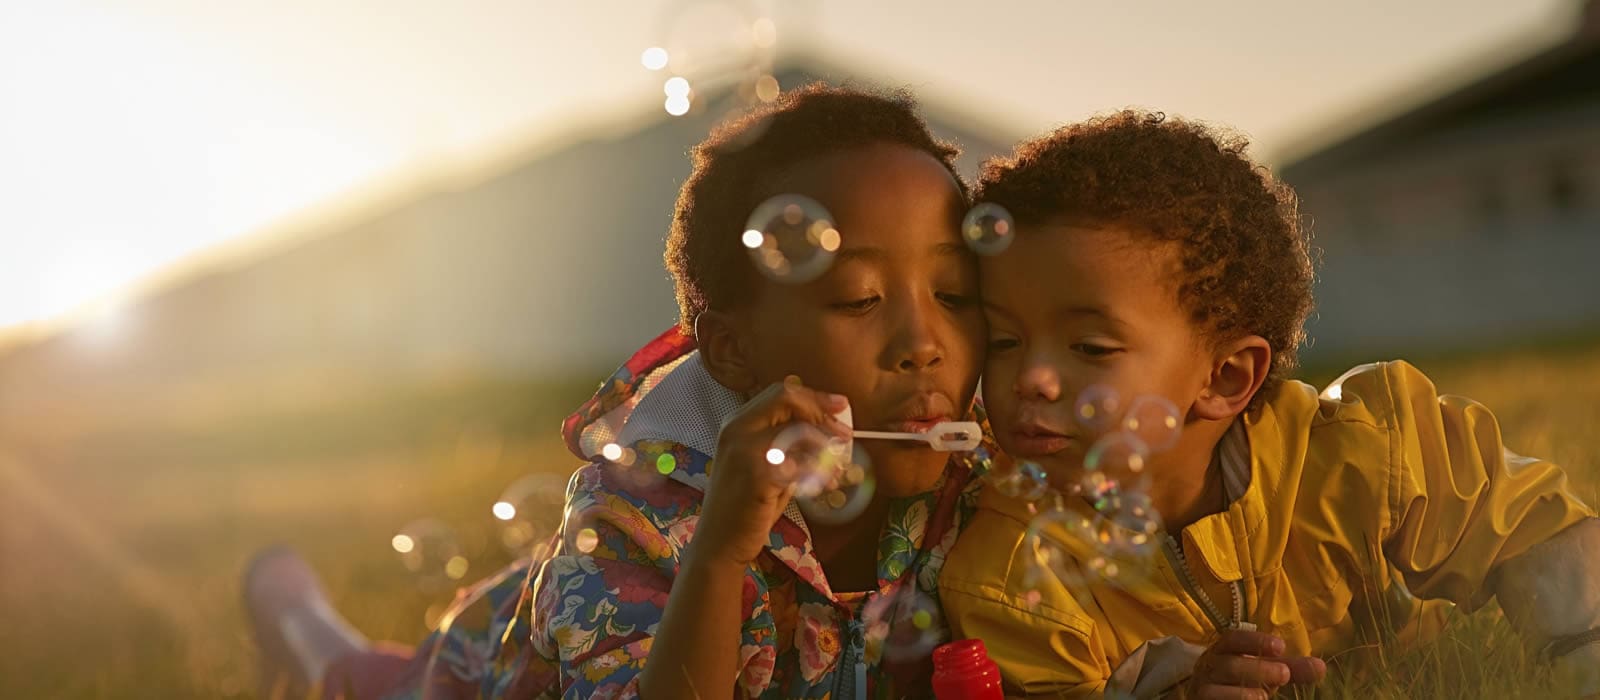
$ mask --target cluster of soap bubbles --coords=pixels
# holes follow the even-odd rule
[[[802,284],[819,278],[828,270],[842,244],[842,235],[831,213],[814,199],[798,194],[780,194],[764,201],[755,208],[747,220],[741,240],[756,268],[769,279],[786,284]],[[965,217],[961,229],[963,239],[972,250],[983,255],[996,255],[1008,248],[1015,236],[1015,224],[1010,214],[1004,208],[992,203],[981,203],[971,209]]]
[[[1089,582],[1126,582],[1147,572],[1159,552],[1162,521],[1148,494],[1150,475],[1148,469],[1150,456],[1175,446],[1182,430],[1182,417],[1172,402],[1155,395],[1141,395],[1127,402],[1112,387],[1096,385],[1086,388],[1074,399],[1074,426],[1069,433],[1090,443],[1078,468],[1052,478],[1040,465],[1025,460],[991,475],[997,489],[1006,495],[1027,501],[1035,514],[1027,530],[1027,545],[1033,558],[1024,576],[1023,599],[1037,605],[1044,585],[1060,586],[1079,595],[1087,594]]]
[[[542,473],[528,475],[513,481],[487,510],[495,527],[493,538],[513,557],[531,556],[538,558],[549,555],[554,535],[560,529],[565,500],[566,477],[555,474]],[[492,545],[482,529],[467,529],[466,537],[437,517],[423,517],[405,524],[391,537],[390,544],[405,569],[412,574],[419,588],[431,594],[459,586],[471,567],[470,554],[483,552]]]
[[[536,471],[516,479],[478,513],[480,518],[464,523],[448,523],[442,517],[420,517],[400,526],[387,542],[403,568],[410,573],[417,588],[428,594],[447,592],[463,584],[471,570],[499,564],[491,550],[502,548],[513,557],[546,557],[562,522],[568,475]],[[463,431],[455,450],[454,462],[457,468],[477,469],[493,467],[505,457],[504,444],[496,432],[479,427]],[[445,605],[431,607],[426,619],[430,627],[439,619]]]
[[[758,102],[771,102],[777,98],[780,88],[772,70],[778,38],[777,25],[772,17],[762,15],[750,3],[737,0],[680,0],[667,4],[657,24],[661,43],[644,49],[640,55],[640,64],[647,70],[668,75],[662,86],[666,96],[664,108],[671,116],[681,116],[705,106],[703,100],[690,85],[689,78],[703,79],[719,75],[735,76],[735,111]]]

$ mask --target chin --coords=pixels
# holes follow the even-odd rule
[[[917,451],[907,451],[894,455],[886,455],[884,459],[874,458],[876,485],[879,493],[887,497],[898,498],[914,496],[931,490],[938,482],[952,454],[924,448]]]
[[[1031,462],[1043,468],[1047,475],[1051,476],[1052,480],[1059,475],[1075,475],[1080,472],[1083,461],[1083,456],[1079,451],[1071,448],[1053,454],[1032,456],[1022,455],[1008,448],[1002,443],[1001,448],[1009,461],[1014,463]]]

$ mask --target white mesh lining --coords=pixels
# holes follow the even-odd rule
[[[721,426],[743,403],[742,397],[712,379],[695,350],[667,367],[671,372],[658,378],[653,372],[641,389],[641,396],[618,435],[620,444],[631,445],[641,440],[660,439],[678,442],[714,459]]]
[[[1242,420],[1235,420],[1220,442],[1218,448],[1225,497],[1230,504],[1242,497],[1247,491],[1252,479],[1252,473],[1248,437]]]
[[[739,395],[716,381],[704,367],[698,353],[694,351],[648,375],[635,396],[585,430],[582,443],[586,452],[593,457],[609,441],[629,446],[641,440],[659,439],[678,442],[715,460],[721,426],[745,403]],[[798,506],[791,499],[784,516],[810,534]],[[709,485],[704,478],[692,481],[675,474],[682,481],[703,490]]]
[[[630,398],[584,428],[580,436],[580,448],[589,459],[596,459],[605,445],[618,441],[619,434],[637,406],[647,394],[675,369],[680,366],[691,357],[697,357],[697,353],[690,353],[653,371],[645,377],[638,389]]]

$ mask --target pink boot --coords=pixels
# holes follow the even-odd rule
[[[270,699],[285,698],[305,698],[314,684],[323,681],[329,669],[346,657],[363,655],[372,649],[372,644],[333,609],[315,574],[305,560],[288,548],[279,546],[263,550],[248,564],[242,580],[243,601],[261,651],[261,697]],[[331,690],[336,697],[343,688],[324,687],[325,695]]]

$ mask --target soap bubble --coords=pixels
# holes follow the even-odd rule
[[[1017,461],[1011,470],[990,472],[990,477],[999,491],[1004,495],[1028,501],[1038,501],[1045,496],[1049,488],[1047,474],[1041,466],[1031,461]]]
[[[1092,433],[1100,433],[1110,430],[1117,424],[1122,408],[1122,401],[1115,389],[1105,385],[1091,385],[1079,393],[1074,402],[1074,416],[1078,423]]]
[[[841,476],[855,473],[849,469],[855,465],[851,443],[827,432],[810,423],[795,423],[781,430],[775,437],[765,456],[767,461],[774,469],[775,478],[786,483],[794,483],[796,497],[803,499],[816,497],[838,484]],[[863,478],[856,486],[862,486],[869,479]]]
[[[586,527],[577,529],[572,537],[573,547],[576,551],[586,554],[592,553],[597,546],[599,541],[599,536],[597,531],[591,527]]]
[[[500,526],[501,542],[508,552],[517,555],[527,553],[530,547],[540,547],[559,527],[564,512],[567,479],[553,474],[531,474],[518,479],[506,488],[491,507],[491,513]]]
[[[1103,436],[1094,442],[1085,453],[1083,467],[1086,472],[1103,472],[1112,478],[1124,481],[1134,479],[1145,472],[1149,462],[1149,450],[1140,439],[1126,432],[1115,432]]]
[[[1103,553],[1120,557],[1137,559],[1153,556],[1159,544],[1158,538],[1163,526],[1162,520],[1148,496],[1142,491],[1125,491],[1117,490],[1104,496],[1096,505],[1097,516],[1092,524],[1093,531]]]
[[[1161,522],[1147,501],[1136,498],[1120,504],[1115,512],[1085,511],[1081,509],[1052,509],[1041,512],[1031,520],[1025,536],[1026,551],[1031,557],[1023,574],[1024,601],[1041,599],[1046,586],[1060,586],[1087,606],[1091,601],[1093,588],[1097,586],[1123,587],[1145,579],[1153,565]]]
[[[668,97],[680,97],[687,98],[691,92],[691,87],[688,80],[680,76],[673,76],[663,83],[663,92]]]
[[[756,267],[767,277],[781,283],[800,284],[815,280],[827,271],[841,245],[841,234],[834,225],[832,215],[818,202],[802,195],[780,194],[763,202],[750,215],[741,239]]]
[[[861,615],[869,638],[882,640],[881,658],[893,664],[924,658],[937,646],[944,641],[945,630],[939,605],[930,597],[908,584],[898,584],[883,593],[870,597],[863,607]]]
[[[777,94],[761,78],[772,74],[778,40],[778,26],[771,17],[760,16],[749,3],[726,0],[688,0],[664,5],[655,22],[652,39],[657,43],[641,52],[640,62],[646,69],[699,79],[709,76],[734,77],[735,87],[726,106],[736,110],[754,104],[765,96]],[[672,98],[669,93],[668,111],[674,115],[689,112],[691,99],[700,107],[699,95]]]
[[[1090,540],[1081,535],[1092,527],[1092,520],[1081,514],[1064,508],[1049,508],[1040,512],[1032,518],[1025,533],[1024,552],[1027,556],[1022,581],[1024,602],[1036,607],[1042,598],[1044,590],[1064,590],[1075,595],[1086,595],[1086,580],[1070,553],[1066,544],[1057,538]]]
[[[469,563],[463,554],[459,539],[454,531],[436,518],[423,518],[405,524],[391,540],[391,547],[399,554],[402,564],[417,578],[419,585],[425,590],[437,590],[454,581],[459,581],[466,573]]]
[[[980,203],[972,208],[965,216],[962,223],[963,238],[972,250],[982,255],[995,255],[1007,249],[1015,238],[1015,224],[1010,212],[998,204],[988,203]]]
[[[641,55],[641,63],[647,70],[658,71],[666,67],[669,61],[669,53],[664,49],[660,47],[651,47],[644,50]]]
[[[1181,432],[1182,419],[1176,406],[1165,398],[1149,395],[1136,397],[1121,418],[1121,429],[1139,438],[1150,452],[1161,452],[1175,445]]]
[[[829,461],[827,465],[833,469],[832,475],[820,475],[824,483],[814,496],[797,496],[796,501],[808,521],[826,524],[836,524],[850,521],[859,516],[870,503],[875,492],[875,478],[870,458],[863,446],[857,444],[851,450],[851,459],[844,461]]]

